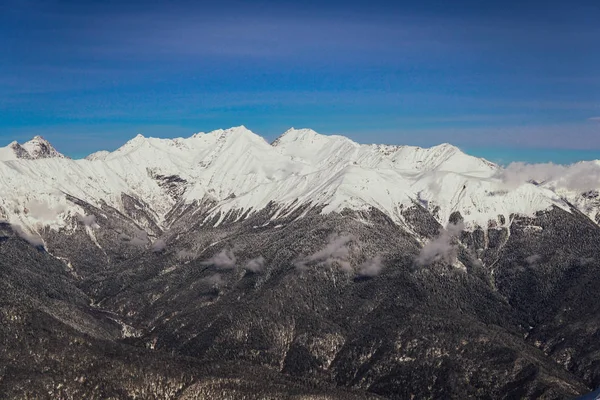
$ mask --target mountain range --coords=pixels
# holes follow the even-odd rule
[[[242,126],[174,139],[135,137],[113,152],[100,151],[78,161],[64,156],[42,137],[0,148],[0,333],[0,397],[19,398],[341,398],[571,398],[600,387],[600,305],[595,294],[600,280],[600,161],[581,162],[570,166],[513,164],[505,167],[468,155],[449,143],[429,148],[358,144],[343,136],[325,136],[308,129],[290,129],[271,143]]]

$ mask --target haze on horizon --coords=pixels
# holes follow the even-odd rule
[[[323,134],[343,134],[358,142],[431,146],[445,141],[497,162],[523,161],[568,163],[581,159],[600,159],[600,53],[595,50],[600,42],[600,5],[596,2],[495,2],[483,5],[475,1],[441,2],[332,1],[322,2],[261,1],[251,3],[228,1],[217,4],[182,1],[169,2],[128,0],[123,2],[8,0],[0,3],[0,126],[0,146],[42,134],[62,152],[76,158],[101,149],[113,150],[140,132],[147,136],[174,137],[242,124],[271,141],[291,126],[311,128]]]

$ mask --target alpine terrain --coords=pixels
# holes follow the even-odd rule
[[[308,129],[290,129],[270,144],[243,126],[175,139],[148,138],[138,135],[114,152],[100,151],[78,161],[64,156],[42,137],[0,148],[0,398],[97,399],[454,399],[574,398],[600,387],[600,161],[579,163],[571,166],[513,164],[506,168],[466,154],[448,143],[430,148],[358,144],[343,136],[325,136]]]

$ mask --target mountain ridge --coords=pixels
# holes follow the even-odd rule
[[[61,157],[0,161],[0,275],[1,331],[9,346],[0,346],[1,381],[0,396],[16,397],[26,384],[30,398],[51,392],[59,397],[104,397],[195,398],[283,398],[292,391],[328,398],[412,398],[570,398],[599,386],[598,303],[590,294],[600,276],[600,227],[594,217],[600,207],[595,163],[568,167],[515,165],[507,169],[463,153],[451,144],[425,149],[408,146],[361,145],[342,137],[327,137],[310,130],[292,130],[276,143],[270,143],[241,126],[177,139],[136,137],[115,151],[78,161]],[[281,382],[275,388],[266,383],[262,371],[271,371],[268,381]],[[211,365],[208,370],[192,366]]]
[[[527,215],[556,206],[567,210],[574,204],[593,220],[599,211],[595,199],[584,198],[580,192],[552,190],[553,182],[531,183],[524,177],[510,188],[503,176],[505,169],[484,159],[467,155],[458,148],[447,143],[429,148],[411,146],[361,145],[341,135],[326,136],[309,129],[289,129],[270,144],[263,138],[243,126],[204,133],[197,133],[187,138],[163,139],[138,135],[113,152],[97,152],[81,160],[68,160],[40,136],[28,141],[24,150],[31,156],[4,160],[0,166],[3,177],[0,186],[9,196],[0,202],[0,217],[30,228],[37,223],[58,222],[53,226],[65,226],[57,210],[55,218],[39,219],[15,215],[11,210],[27,208],[27,202],[47,203],[50,210],[60,209],[72,216],[82,211],[68,207],[61,193],[72,195],[98,205],[103,200],[122,210],[121,194],[125,193],[146,202],[159,217],[158,224],[177,202],[189,203],[211,199],[217,202],[210,215],[255,212],[274,202],[290,212],[304,204],[324,205],[323,212],[341,211],[345,208],[356,209],[379,208],[397,223],[403,220],[401,209],[418,202],[430,210],[442,225],[446,224],[451,214],[457,211],[462,214],[467,228],[485,227],[492,221],[509,221],[512,214]],[[178,176],[182,182],[171,184],[171,190],[179,193],[177,199],[167,192],[153,176]],[[7,152],[12,144],[0,150],[0,155]]]

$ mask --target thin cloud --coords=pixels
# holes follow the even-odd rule
[[[378,255],[366,261],[359,267],[358,271],[358,275],[362,277],[374,277],[380,274],[383,268],[383,264],[381,256]]]
[[[233,250],[227,249],[222,249],[220,252],[214,255],[209,259],[205,261],[201,262],[201,265],[211,265],[219,269],[233,269],[236,264],[236,257]]]
[[[529,265],[537,264],[541,259],[542,257],[538,254],[533,254],[533,255],[526,257],[525,260]]]
[[[456,240],[457,236],[461,233],[464,228],[464,224],[461,222],[455,224],[450,223],[446,228],[441,231],[437,237],[425,245],[422,249],[416,260],[417,264],[424,266],[432,264],[436,262],[443,262],[447,264],[452,264],[456,261],[458,252]]]
[[[148,239],[147,232],[146,232],[142,230],[137,230],[134,235],[134,237],[131,237],[121,232],[118,236],[119,240],[126,241],[130,244],[139,247],[143,247],[148,243]]]
[[[519,162],[509,164],[505,169],[499,171],[498,176],[509,190],[522,185],[528,182],[543,185],[553,189],[564,189],[578,191],[585,191],[600,188],[600,165],[595,162],[581,162],[567,166],[550,163],[530,164]]]
[[[220,274],[215,274],[213,275],[203,279],[203,281],[208,283],[210,285],[218,288],[224,286],[226,282],[225,281]]]
[[[188,261],[192,260],[196,257],[196,253],[192,251],[185,250],[181,250],[176,253],[176,258],[181,261]]]
[[[31,216],[36,219],[44,221],[54,221],[61,214],[66,212],[67,208],[65,204],[60,204],[52,205],[44,201],[34,199],[28,202],[26,206],[27,214]]]
[[[84,224],[84,226],[90,227],[94,229],[100,228],[99,227],[99,226],[96,222],[96,218],[94,214],[86,215],[82,215],[78,214],[77,217],[78,221],[79,221]]]
[[[27,233],[21,226],[17,225],[13,225],[11,226],[13,230],[18,236],[26,241],[30,244],[35,247],[43,247],[44,243],[42,239],[39,235]]]
[[[162,239],[158,239],[152,244],[151,249],[154,252],[159,252],[163,251],[166,247],[166,242]]]
[[[348,245],[354,238],[350,235],[332,235],[324,248],[309,256],[294,262],[295,267],[302,269],[305,268],[310,264],[317,264],[322,263],[329,266],[336,264],[340,266],[341,269],[347,272],[351,272],[352,268],[349,260],[350,250]]]
[[[244,269],[255,273],[261,272],[264,268],[265,264],[265,260],[263,256],[260,256],[250,260],[244,265]]]

